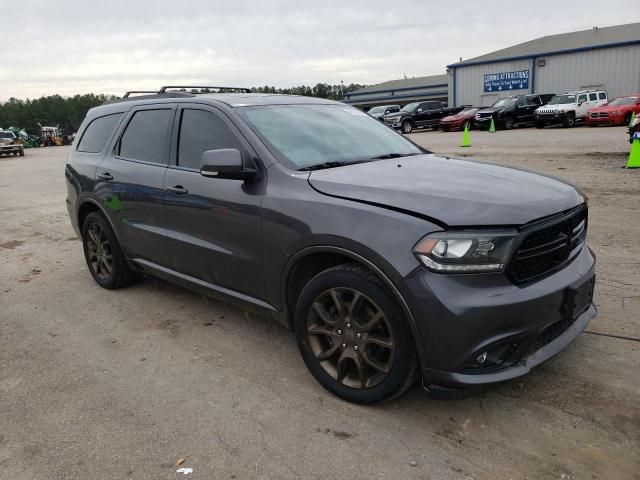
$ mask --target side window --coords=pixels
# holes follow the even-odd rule
[[[179,166],[196,169],[200,169],[202,152],[209,150],[228,148],[235,148],[243,151],[240,141],[220,117],[208,111],[193,109],[183,109],[182,114],[179,137],[177,162]]]
[[[590,93],[589,96],[589,101],[597,101],[598,97],[597,99],[597,93]]]
[[[112,134],[116,126],[120,120],[123,114],[119,113],[96,118],[90,123],[85,130],[78,144],[77,151],[89,153],[97,153],[101,151]]]
[[[527,105],[532,106],[537,106],[541,105],[541,101],[540,97],[536,97],[538,96],[534,97],[527,97]]]
[[[577,99],[577,103],[580,104],[582,102],[586,102],[587,100],[587,95],[585,94],[580,94]]]
[[[606,93],[604,92],[599,92],[599,94],[598,95],[600,100],[606,100],[607,98]]]
[[[118,155],[127,158],[165,164],[168,163],[169,151],[169,134],[173,111],[169,109],[160,109],[156,110],[141,110],[134,113],[119,142]]]

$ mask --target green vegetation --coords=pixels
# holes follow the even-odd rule
[[[69,134],[75,132],[89,109],[102,104],[117,97],[104,95],[86,94],[66,98],[59,95],[54,95],[32,100],[20,100],[13,97],[4,103],[0,103],[0,127],[5,128],[12,126],[23,128],[31,135],[40,135],[40,128],[38,124],[52,126],[58,125],[65,132]],[[338,100],[342,100],[342,95],[363,88],[363,85],[354,84],[344,85],[344,92],[341,91],[342,85],[331,85],[324,83],[319,83],[313,87],[303,86],[282,89],[268,86],[253,88],[254,93],[273,93],[309,96]]]

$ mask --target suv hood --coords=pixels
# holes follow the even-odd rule
[[[537,108],[536,111],[555,111],[565,109],[574,108],[576,104],[570,103],[566,104],[554,104],[552,105],[548,104]]]
[[[556,179],[526,171],[471,161],[445,158],[430,154],[396,159],[375,161],[310,172],[308,180],[312,187],[323,194],[376,205],[433,219],[437,223],[453,226],[515,226],[570,209],[584,202],[583,196],[572,186]]]

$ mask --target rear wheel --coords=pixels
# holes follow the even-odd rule
[[[23,157],[24,155],[24,149],[22,148],[20,148],[19,152],[19,156]]]
[[[402,133],[406,134],[410,134],[411,133],[413,129],[413,125],[412,122],[407,120],[403,122],[401,127]]]
[[[135,274],[129,268],[121,247],[110,225],[100,213],[92,212],[87,217],[82,228],[82,236],[85,258],[89,269],[95,281],[104,288],[114,289],[129,285],[135,278]]]
[[[345,264],[326,270],[313,278],[304,288],[298,300],[295,312],[295,326],[297,342],[304,361],[311,373],[322,386],[337,396],[355,403],[368,404],[390,399],[401,394],[414,383],[418,368],[418,363],[412,338],[404,314],[390,292],[367,270],[355,264]]]

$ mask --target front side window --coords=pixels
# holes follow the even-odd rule
[[[202,153],[208,150],[234,148],[242,151],[241,143],[235,135],[220,117],[208,111],[195,109],[186,109],[182,110],[178,149],[178,157],[177,162],[179,166],[187,168],[200,169]]]
[[[270,106],[246,107],[237,110],[255,131],[267,144],[281,162],[293,169],[307,168],[331,162],[350,163],[371,161],[381,156],[400,156],[421,154],[422,150],[400,135],[368,115],[354,108],[343,105],[274,105]]]
[[[168,163],[170,126],[173,118],[173,109],[159,109],[157,110],[142,110],[135,112],[121,138],[119,144],[118,155],[125,158],[164,164]]]
[[[578,96],[578,103],[585,102],[587,101],[587,95],[585,94]]]
[[[98,153],[102,150],[113,133],[123,114],[121,113],[114,114],[105,116],[94,119],[86,128],[78,144],[77,150],[80,152],[91,153]]]

